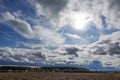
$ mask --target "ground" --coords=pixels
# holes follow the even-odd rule
[[[5,73],[0,73],[0,80],[120,80],[120,73],[63,73],[49,72],[46,73],[42,72],[15,72],[17,73],[9,72],[3,72]]]

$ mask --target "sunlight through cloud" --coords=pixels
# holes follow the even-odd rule
[[[73,17],[71,14],[72,18],[72,25],[75,29],[82,30],[86,30],[87,28],[87,24],[92,20],[89,16],[88,14],[84,13],[74,13]]]

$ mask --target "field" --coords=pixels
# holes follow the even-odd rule
[[[48,73],[40,72],[15,72],[17,73],[11,72],[7,72],[5,73],[0,73],[0,80],[120,80],[120,73],[60,73],[58,72],[59,73],[55,72],[46,72]]]

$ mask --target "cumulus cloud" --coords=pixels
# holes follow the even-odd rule
[[[107,66],[107,63],[111,63],[112,64],[108,66],[115,66],[119,67],[120,63],[119,65],[119,61],[120,61],[118,56],[120,55],[120,45],[119,47],[120,43],[120,36],[119,38],[120,31],[116,31],[118,32],[115,32],[109,35],[101,35],[99,39],[99,40],[94,43],[82,46],[81,49],[81,53],[87,54],[91,54],[93,58],[98,60],[103,64],[101,65]],[[118,63],[115,62],[116,60],[117,62]]]
[[[120,36],[119,38],[120,31],[116,31],[118,32],[115,32],[109,35],[101,35],[99,40],[96,42],[92,44],[89,45],[92,47],[89,47],[91,51],[91,53],[102,55],[108,55],[106,54],[112,55],[119,54],[120,46],[119,48],[120,40]]]
[[[7,12],[5,13],[4,13],[1,15],[3,20],[3,22],[8,22],[8,24],[10,24],[14,30],[24,37],[27,38],[33,38],[34,35],[31,25],[25,21],[22,20],[18,18],[14,17],[14,15],[10,14],[12,13]]]
[[[20,62],[31,62],[29,63],[34,62],[41,62],[42,64],[42,61],[46,61],[47,59],[47,58],[41,51],[37,51],[28,49],[24,49],[20,48],[22,49],[12,48],[7,47],[5,48],[0,48],[0,52],[1,50],[0,54],[0,56],[1,54],[0,59],[6,61]]]
[[[117,32],[107,37],[109,38],[103,39],[101,38],[98,42],[86,45],[80,45],[82,46],[74,45],[67,45],[61,46],[56,49],[52,50],[44,48],[44,47],[32,44],[32,47],[30,44],[26,46],[31,46],[31,49],[13,48],[0,48],[0,59],[2,60],[20,62],[25,62],[42,63],[59,64],[63,64],[70,63],[68,64],[86,65],[90,65],[94,63],[94,61],[98,61],[101,65],[99,66],[110,67],[114,67],[119,68],[120,62],[118,55],[120,55],[119,52],[120,48],[120,44],[112,42],[104,43],[105,42],[107,42],[104,40],[110,39],[114,39],[110,37],[110,36],[114,36],[112,35],[117,34]],[[101,45],[96,45],[100,42],[101,42],[103,41],[103,43]],[[101,52],[103,49],[103,53]],[[101,49],[98,49],[99,48]],[[109,53],[110,52],[112,53]]]
[[[108,66],[110,67],[114,67],[119,68],[120,62],[119,58],[120,52],[120,36],[119,38],[120,31],[118,31],[111,34],[107,35],[101,35],[98,41],[95,42],[90,44],[80,45],[82,46],[74,45],[66,45],[62,46],[52,52],[58,54],[56,57],[56,60],[58,55],[62,57],[63,56],[64,56],[63,59],[65,56],[65,61],[64,63],[76,64],[83,65],[89,65],[93,64],[94,61],[99,61],[101,64],[101,66],[108,67]],[[59,63],[59,60],[58,61]]]

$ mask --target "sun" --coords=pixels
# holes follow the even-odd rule
[[[89,14],[83,13],[75,13],[77,14],[73,14],[72,19],[72,26],[76,29],[81,30],[85,30],[89,21],[91,20],[89,16],[87,15]]]

